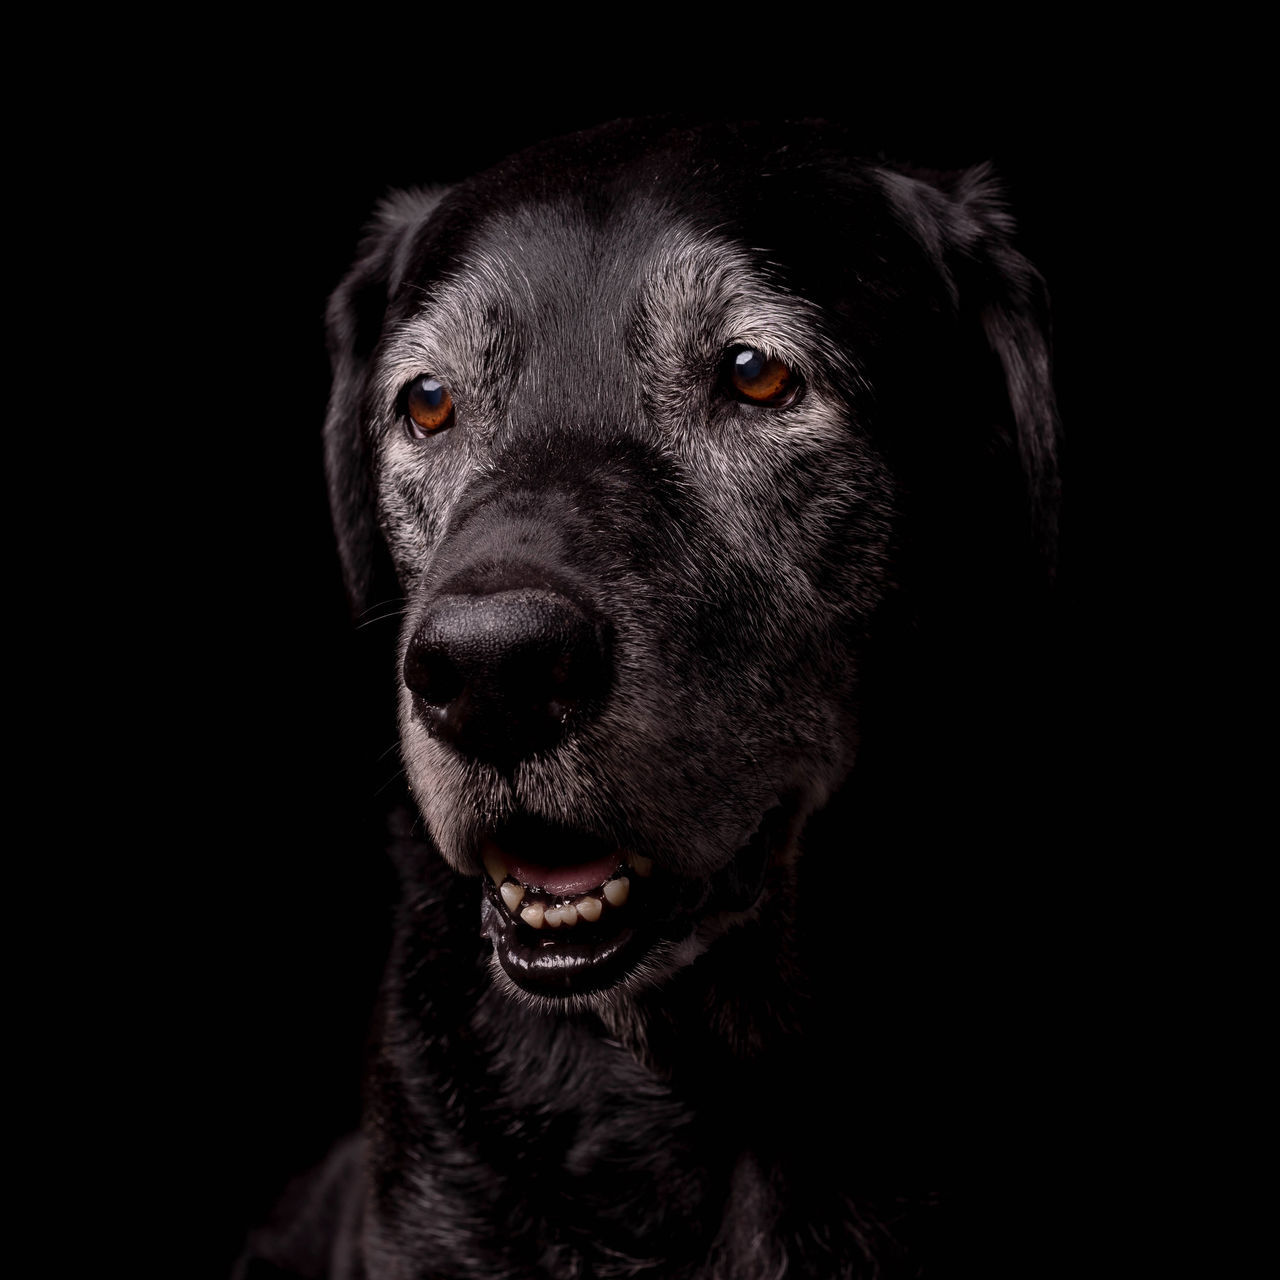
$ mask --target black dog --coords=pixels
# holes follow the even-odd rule
[[[403,762],[418,814],[401,820],[395,854],[405,888],[376,1032],[365,1127],[255,1242],[246,1273],[400,1277],[749,1277],[931,1274],[958,1249],[945,1192],[1002,1131],[998,1103],[1015,1097],[1017,970],[1027,964],[994,897],[1025,862],[1041,820],[1043,637],[1056,527],[1056,427],[1041,281],[1011,244],[1011,225],[988,173],[914,174],[850,159],[839,131],[820,126],[617,125],[533,149],[460,186],[389,199],[329,310],[334,385],[325,432],[332,504],[347,582],[358,612],[393,594],[405,602],[397,673]]]

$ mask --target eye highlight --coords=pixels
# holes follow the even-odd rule
[[[767,355],[755,348],[741,346],[729,349],[722,366],[722,384],[727,394],[741,402],[770,407],[782,407],[791,403],[798,393],[801,384],[799,376],[782,361]]]
[[[451,396],[444,384],[432,376],[424,375],[413,380],[404,391],[404,409],[407,433],[414,439],[422,439],[450,425],[454,416]]]

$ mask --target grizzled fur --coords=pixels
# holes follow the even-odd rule
[[[399,682],[402,757],[415,808],[397,818],[396,860],[405,887],[375,1037],[365,1128],[255,1241],[245,1274],[270,1261],[294,1275],[357,1277],[652,1277],[908,1276],[956,1264],[947,1193],[998,1126],[968,1122],[993,1104],[1015,990],[998,962],[989,889],[1029,844],[1043,787],[1035,737],[1043,692],[1041,640],[1056,534],[1056,431],[1042,285],[1011,243],[1011,224],[988,173],[915,174],[851,159],[834,128],[623,124],[537,148],[453,189],[398,194],[383,206],[329,313],[335,380],[325,434],[332,503],[347,582],[358,612],[393,596],[403,600],[402,650],[441,591],[492,591],[519,565],[588,604],[611,628],[612,686],[599,711],[556,747],[504,770],[460,755],[426,730]],[[482,831],[520,812],[603,834],[693,881],[719,875],[773,813],[783,825],[758,899],[705,917],[609,991],[558,1002],[514,987],[478,932]],[[803,375],[803,394],[781,410],[740,404],[722,394],[716,372],[732,345],[757,346]],[[405,433],[401,389],[427,371],[451,388],[456,424],[422,442]],[[958,866],[958,841],[983,849]]]

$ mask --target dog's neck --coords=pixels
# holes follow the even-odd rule
[[[790,923],[795,911],[795,880],[792,867],[781,866],[771,869],[764,900],[747,912],[727,914],[704,922],[684,947],[683,962],[663,981],[636,989],[624,988],[603,999],[595,1012],[604,1033],[629,1049],[640,1063],[664,1081],[687,1079],[691,1063],[702,1069],[713,1059],[720,1069],[739,1075],[772,1056],[799,1032],[803,1018],[801,993],[787,980],[799,967]],[[724,963],[729,952],[735,962]]]
[[[875,1107],[854,1112],[840,1102],[862,1062],[850,1063],[841,1048],[846,1014],[829,993],[848,976],[814,974],[791,929],[796,895],[789,868],[754,916],[724,930],[707,951],[656,986],[631,992],[596,1009],[555,1016],[514,999],[495,981],[487,946],[478,930],[478,884],[455,877],[420,845],[411,856],[386,1001],[380,1016],[365,1126],[371,1149],[371,1241],[388,1256],[416,1258],[428,1272],[432,1220],[447,1220],[460,1246],[481,1252],[492,1275],[517,1275],[541,1241],[554,1239],[565,1258],[536,1264],[551,1273],[613,1264],[620,1255],[652,1271],[657,1248],[664,1276],[757,1276],[759,1259],[719,1256],[734,1240],[753,1239],[777,1263],[802,1249],[784,1206],[803,1204],[829,1225],[833,1254],[855,1248],[866,1223],[853,1213],[847,1187],[811,1158],[815,1139],[832,1151],[867,1153]],[[511,1196],[532,1197],[532,1216],[519,1230],[501,1216],[506,1178]],[[607,1198],[610,1182],[592,1177],[597,1169],[628,1169],[628,1209]],[[465,1187],[499,1187],[497,1202],[477,1202]],[[750,1213],[755,1233],[738,1231],[725,1214]],[[853,1159],[848,1166],[883,1167],[893,1176],[893,1161]],[[879,1198],[875,1186],[857,1213]],[[451,1177],[435,1177],[443,1159]]]

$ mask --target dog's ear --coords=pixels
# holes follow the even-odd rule
[[[906,175],[882,169],[880,178],[900,219],[925,250],[942,275],[961,320],[975,322],[1002,369],[1008,420],[1016,437],[1013,441],[1031,505],[1030,518],[1043,557],[1051,568],[1056,562],[1059,499],[1058,447],[1060,428],[1052,382],[1050,321],[1047,292],[1041,276],[1013,245],[1014,221],[1004,206],[1003,193],[986,164],[955,174]]]
[[[388,305],[396,290],[413,233],[424,224],[445,194],[444,188],[395,193],[381,203],[362,240],[356,262],[330,298],[326,315],[332,382],[324,430],[326,472],[331,512],[349,601],[357,618],[396,592],[394,573],[378,528],[372,450],[361,418],[370,358],[380,338]]]

